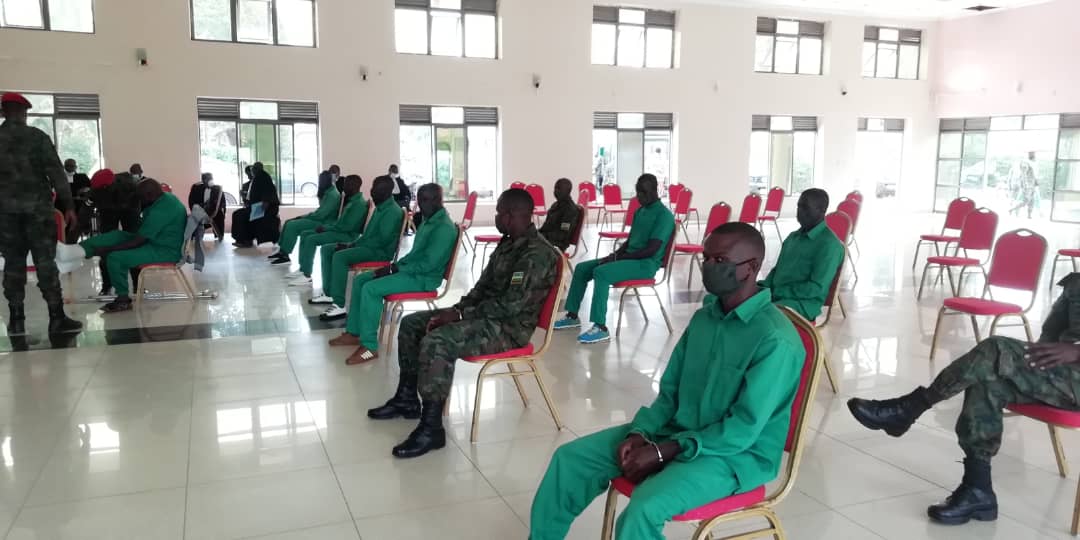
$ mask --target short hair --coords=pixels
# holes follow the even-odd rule
[[[350,174],[345,177],[343,183],[343,187],[351,183],[357,183],[358,189],[363,186],[363,182],[362,178],[358,175],[354,174]]]
[[[759,258],[763,258],[765,253],[765,244],[764,239],[760,232],[750,224],[736,221],[722,224],[711,231],[710,236],[720,234],[737,236],[739,243],[747,243],[757,256]]]
[[[434,191],[439,199],[441,200],[443,195],[443,191],[442,186],[436,183],[428,183],[419,187],[417,192],[418,196],[424,193],[428,193]]]
[[[534,202],[531,196],[526,190],[518,188],[512,188],[503,192],[499,199],[505,203],[510,211],[527,211],[531,212],[534,208]]]
[[[392,164],[388,167],[388,171],[392,173],[398,173],[399,169],[397,164]]]
[[[390,189],[393,189],[393,179],[388,175],[381,175],[372,180],[372,189],[381,184],[389,184]]]
[[[829,195],[825,190],[818,188],[810,188],[803,191],[801,196],[806,198],[808,202],[811,202],[817,209],[827,210],[829,205]]]
[[[566,178],[559,178],[556,182],[556,187],[561,184],[570,184],[571,188],[573,187],[572,182],[570,179]]]
[[[656,176],[650,173],[647,173],[640,175],[637,181],[640,182],[644,182],[650,184],[654,187],[658,189],[659,184],[658,180]]]
[[[205,172],[201,174],[201,180],[205,180],[211,178],[212,176],[212,174],[208,172]]]
[[[336,164],[332,164],[328,167],[328,171],[334,171],[336,170],[340,175],[340,166]]]

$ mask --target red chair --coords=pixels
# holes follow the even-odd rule
[[[780,187],[772,187],[769,192],[765,204],[765,208],[762,214],[757,220],[759,228],[763,231],[765,222],[773,222],[778,238],[783,241],[781,234],[778,227],[777,220],[781,211],[785,196],[785,191]]]
[[[475,259],[475,251],[476,247],[475,242],[470,240],[467,232],[471,227],[474,221],[478,198],[477,192],[473,191],[468,196],[462,219],[458,224],[462,231],[464,236],[461,244],[468,253],[471,243],[474,254]]]
[[[601,216],[605,223],[611,224],[611,215],[623,214],[627,212],[623,207],[623,201],[621,193],[621,188],[616,184],[606,184],[603,188],[603,208],[600,209],[601,214],[598,218],[598,225],[602,227],[601,220]]]
[[[668,186],[668,193],[669,205],[673,211],[675,207],[684,188],[682,184],[677,183],[673,183]]]
[[[537,184],[529,184],[525,188],[531,197],[534,203],[534,211],[533,209],[534,220],[539,221],[541,217],[546,216],[547,212],[547,208],[545,202],[544,188]]]
[[[817,327],[822,327],[826,325],[831,318],[832,313],[834,306],[838,306],[841,314],[846,320],[846,311],[841,298],[838,294],[839,284],[843,273],[844,263],[843,257],[841,263],[833,280],[825,301],[826,319]],[[836,211],[825,216],[825,222],[828,227],[840,241],[842,244],[846,244],[849,235],[851,230],[851,221],[849,216],[842,212]],[[847,249],[845,245],[845,253]]]
[[[610,240],[616,243],[620,240],[624,240],[628,239],[631,226],[635,215],[640,206],[637,197],[632,197],[629,202],[627,210],[624,213],[624,219],[621,231],[600,231],[598,234],[597,254],[599,254],[601,242],[605,240]]]
[[[172,193],[173,190],[169,184],[162,182],[160,185],[162,192],[168,193]]]
[[[573,268],[571,261],[577,254],[580,248],[585,246],[582,241],[582,234],[586,217],[586,213],[584,207],[579,204],[578,207],[579,213],[576,220],[572,226],[571,232],[570,245],[567,252],[564,252],[564,259],[568,269],[572,274]]]
[[[656,280],[655,275],[649,278],[642,279],[626,280],[612,284],[611,289],[624,289],[620,296],[619,307],[619,313],[616,328],[616,337],[620,335],[625,300],[627,295],[632,292],[637,300],[643,316],[648,324],[648,317],[641,299],[640,289],[648,289],[652,292],[651,296],[655,296],[670,334],[673,333],[673,327],[657,291],[655,287],[662,285],[667,281],[671,273],[671,265],[674,255],[674,244],[677,232],[673,231],[667,243],[660,269],[664,271],[661,280]]]
[[[1080,412],[1059,409],[1046,405],[1034,403],[1030,404],[1013,404],[1006,407],[1006,417],[1023,416],[1045,423],[1048,428],[1060,476],[1065,479],[1068,475],[1068,463],[1057,429],[1062,428],[1073,430],[1080,429]],[[1078,485],[1070,530],[1071,536],[1077,536],[1080,525],[1080,485]]]
[[[1050,285],[1051,291],[1056,283],[1056,268],[1062,258],[1067,258],[1071,261],[1073,273],[1080,271],[1080,267],[1078,267],[1077,259],[1080,258],[1080,249],[1059,249],[1056,254],[1052,266],[1052,270],[1050,278]]]
[[[993,335],[1002,317],[1020,317],[1029,342],[1035,340],[1026,314],[1033,306],[1037,295],[1038,285],[1047,249],[1047,243],[1044,237],[1028,229],[1019,229],[1003,234],[995,244],[982,295],[978,297],[954,297],[946,299],[939,311],[931,344],[930,361],[934,358],[941,323],[945,315],[956,314],[966,315],[970,317],[976,341],[981,341],[976,316],[993,316],[988,335]],[[1026,307],[1010,303],[994,301],[991,292],[992,287],[1021,291],[1030,293],[1030,301]]]
[[[590,196],[587,189],[580,189],[577,201],[579,208],[581,224],[578,228],[577,235],[579,246],[581,248],[588,252],[587,243],[580,243],[580,240],[583,233],[584,224],[588,219],[588,210],[590,207]],[[576,256],[577,250],[575,249],[574,255]]]
[[[523,182],[518,181],[520,182],[514,182],[510,184],[510,189],[526,189],[527,185]]]
[[[685,240],[690,243],[690,238],[686,227],[686,222],[688,219],[693,195],[693,191],[688,188],[680,190],[677,202],[673,207],[676,226],[683,231]]]
[[[584,181],[579,183],[578,187],[579,191],[586,191],[589,197],[587,203],[583,205],[589,211],[597,210],[597,221],[596,223],[599,227],[600,213],[605,206],[601,202],[597,202],[597,187],[591,182]]]
[[[849,238],[849,242],[844,245],[854,247],[855,250],[860,251],[857,244],[856,234],[861,212],[861,204],[860,200],[849,198],[838,204],[837,211],[841,211],[848,215],[851,220],[852,224]],[[852,266],[854,269],[854,262],[852,258]]]
[[[714,205],[710,211],[704,235],[706,237],[716,228],[730,220],[731,212],[731,208],[726,202],[719,202]],[[674,249],[676,255],[685,254],[691,255],[691,261],[687,284],[688,289],[692,281],[693,270],[695,261],[700,269],[702,262],[700,255],[703,253],[703,241],[702,244],[695,244],[691,243],[681,244],[675,244]]]
[[[674,517],[674,521],[699,523],[692,540],[706,540],[712,538],[711,532],[717,527],[736,521],[750,518],[766,520],[769,527],[729,538],[745,539],[763,537],[782,539],[786,537],[775,509],[793,489],[806,441],[804,437],[818,383],[818,370],[822,363],[822,346],[820,336],[813,325],[788,308],[780,307],[786,316],[792,321],[802,340],[806,353],[797,392],[792,405],[790,426],[784,450],[788,455],[778,482],[772,490],[763,485],[744,493],[727,496]],[[635,485],[620,476],[612,481],[608,493],[601,538],[607,540],[612,538],[618,495],[632,497]]]
[[[947,251],[949,244],[959,242],[959,233],[968,214],[976,209],[974,201],[966,197],[960,197],[950,202],[946,214],[945,220],[940,234],[925,234],[921,235],[916,247],[912,267],[913,271],[916,266],[920,249],[925,244],[930,244],[934,246],[936,255],[942,255],[941,243]],[[950,234],[949,231],[956,231],[956,234]]]
[[[853,200],[857,202],[861,205],[863,202],[863,196],[860,191],[854,190],[848,194],[845,198],[847,200]]]
[[[963,275],[969,268],[976,267],[985,275],[984,261],[971,257],[969,251],[987,251],[988,255],[994,244],[994,239],[998,222],[997,214],[986,208],[981,208],[968,214],[962,227],[960,237],[952,256],[934,256],[928,257],[923,271],[917,298],[920,299],[924,286],[926,274],[931,266],[935,266],[947,274],[953,296],[958,296],[961,290]],[[954,283],[951,268],[960,268],[960,274],[958,280]],[[963,250],[965,256],[959,257],[959,250]]]
[[[462,358],[466,362],[482,365],[477,377],[475,397],[469,441],[475,443],[477,439],[479,414],[481,409],[481,399],[485,378],[508,376],[512,378],[524,405],[528,408],[529,402],[519,377],[525,376],[534,378],[546,403],[557,429],[561,430],[563,426],[556,407],[549,393],[535,362],[546,353],[554,334],[553,324],[556,318],[565,275],[565,265],[556,265],[556,277],[540,311],[537,327],[545,332],[544,340],[538,348],[530,342],[523,347],[499,353]],[[488,373],[489,369],[505,363],[508,372],[500,373]],[[524,367],[523,371],[515,368],[519,366]]]
[[[744,199],[740,213],[738,222],[748,223],[754,226],[757,222],[762,201],[760,195],[753,193],[749,193]]]
[[[409,213],[403,212],[401,226],[394,254],[390,261],[366,261],[353,264],[349,266],[349,272],[346,283],[346,291],[345,295],[346,303],[344,307],[348,308],[351,301],[351,292],[353,278],[356,273],[368,271],[374,271],[387,266],[398,259],[399,256],[403,238],[411,222]]]

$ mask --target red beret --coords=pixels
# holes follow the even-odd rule
[[[102,169],[94,173],[91,179],[91,189],[97,189],[102,188],[110,185],[114,183],[115,177],[114,173],[110,169]]]
[[[23,95],[13,92],[9,92],[3,94],[0,98],[0,103],[14,103],[22,105],[29,109],[29,108],[33,108],[31,104]]]

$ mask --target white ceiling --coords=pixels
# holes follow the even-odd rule
[[[982,4],[1002,8],[1016,7],[1044,2],[1050,0],[690,0],[697,3],[730,5],[782,7],[795,8],[802,10],[884,17],[915,19],[930,19],[949,18],[976,14],[966,8]]]

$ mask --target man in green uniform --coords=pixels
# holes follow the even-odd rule
[[[273,265],[287,264],[291,261],[290,256],[300,236],[321,226],[331,225],[337,220],[340,209],[341,194],[334,185],[341,169],[336,165],[331,165],[328,172],[320,174],[317,194],[320,202],[317,210],[308,214],[286,221],[283,227],[278,247],[278,251],[269,257]]]
[[[316,251],[322,246],[327,245],[332,249],[339,243],[352,242],[362,233],[368,210],[368,204],[360,190],[362,186],[362,178],[357,175],[350,175],[345,178],[343,186],[343,194],[347,202],[339,218],[332,225],[319,225],[310,234],[301,234],[299,259],[300,271],[286,275],[292,286],[309,286],[312,282],[311,276]]]
[[[755,281],[765,251],[760,233],[749,224],[734,222],[721,225],[705,239],[703,277],[705,289],[718,299],[697,311],[674,349],[661,380],[657,398],[651,406],[640,408],[631,423],[615,427],[570,442],[557,449],[535,496],[531,512],[531,540],[560,540],[565,538],[572,522],[620,474],[638,485],[616,524],[616,540],[663,539],[662,526],[675,515],[727,496],[751,490],[777,477],[789,428],[791,406],[795,396],[805,356],[802,342],[791,322],[771,301],[770,291],[758,287]]]
[[[1046,318],[1038,343],[1028,343],[1007,337],[991,336],[943,369],[927,388],[921,387],[902,397],[878,401],[853,398],[847,404],[855,418],[867,428],[884,430],[889,435],[898,437],[905,433],[921,414],[936,404],[963,393],[963,405],[955,428],[959,445],[965,454],[963,478],[960,485],[944,502],[928,507],[930,520],[944,524],[963,524],[972,519],[987,521],[997,519],[998,504],[992,486],[990,462],[999,450],[1002,440],[1004,407],[1013,404],[1042,404],[1071,411],[1080,411],[1080,273],[1072,273],[1059,283],[1064,289]]]
[[[813,188],[804,191],[798,200],[797,215],[800,229],[790,234],[784,241],[776,264],[760,285],[771,290],[774,302],[789,307],[810,321],[814,321],[820,314],[833,280],[844,258],[844,247],[828,227],[824,220],[829,204],[828,194],[824,190]]]
[[[384,297],[390,294],[436,290],[442,282],[446,267],[457,247],[457,228],[443,207],[442,188],[438,184],[432,183],[419,187],[417,203],[424,217],[417,231],[412,248],[408,254],[395,263],[372,272],[361,273],[354,277],[351,296],[352,301],[348,313],[346,331],[329,342],[333,346],[359,346],[347,359],[345,364],[352,365],[368,362],[378,357],[378,332],[384,305]]]
[[[566,302],[566,316],[555,324],[556,329],[579,328],[581,324],[578,313],[588,283],[593,280],[593,293],[590,316],[593,327],[578,338],[580,343],[589,344],[610,341],[610,336],[606,323],[608,299],[611,285],[624,280],[653,278],[660,267],[675,226],[673,213],[659,201],[657,178],[651,174],[643,174],[637,180],[636,193],[640,206],[634,216],[628,240],[613,253],[603,258],[580,263],[575,269]]]
[[[183,203],[171,193],[165,193],[157,181],[145,178],[136,187],[137,194],[142,204],[142,222],[136,233],[116,230],[90,238],[80,243],[87,258],[98,256],[104,259],[110,280],[116,292],[116,299],[101,308],[106,313],[130,310],[132,303],[129,293],[128,276],[130,271],[142,265],[156,263],[175,263],[181,260],[184,243],[184,232],[187,220],[187,211]]]
[[[335,320],[346,317],[345,302],[348,274],[352,265],[363,262],[392,262],[400,240],[404,210],[391,198],[394,182],[390,176],[385,175],[376,178],[373,182],[370,194],[375,207],[374,212],[361,237],[350,244],[325,245],[321,249],[321,253],[323,294],[308,300],[312,304],[332,304],[319,318],[324,321]]]
[[[52,142],[44,132],[27,125],[27,112],[32,106],[24,96],[14,93],[5,93],[0,99],[4,120],[0,128],[0,251],[5,261],[3,283],[4,293],[9,305],[8,335],[25,335],[25,294],[27,253],[32,254],[40,291],[48,307],[50,333],[79,332],[83,325],[67,317],[63,307],[63,298],[55,256],[58,237],[52,198],[55,190],[56,204],[64,211],[68,235],[77,235],[78,220],[66,175]]]
[[[555,182],[553,191],[557,201],[549,208],[544,222],[539,231],[552,245],[564,252],[569,248],[579,215],[579,208],[571,195],[573,187],[572,182],[565,178],[561,178]]]
[[[394,447],[393,456],[401,458],[412,458],[445,446],[445,432],[442,422],[442,412],[452,386],[455,363],[458,358],[501,352],[525,346],[534,333],[544,301],[553,286],[561,256],[537,231],[532,221],[533,201],[526,190],[510,189],[502,194],[497,202],[495,221],[497,228],[504,236],[473,289],[451,308],[415,313],[402,319],[398,336],[400,373],[397,392],[386,404],[368,411],[368,416],[374,419],[419,418],[419,425],[404,442]]]

